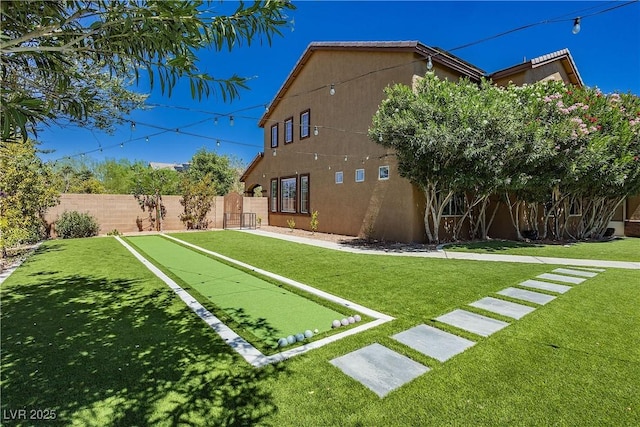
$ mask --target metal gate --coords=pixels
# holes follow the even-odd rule
[[[238,193],[230,193],[224,197],[224,208],[223,227],[224,229],[233,228],[249,228],[256,229],[256,213],[243,213],[243,196]]]

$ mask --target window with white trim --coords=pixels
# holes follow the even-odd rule
[[[443,216],[462,216],[464,213],[464,195],[460,194],[454,194],[445,206],[443,212]]]
[[[355,182],[364,182],[365,178],[365,170],[363,169],[356,169],[355,174]]]
[[[343,182],[343,172],[341,171],[337,171],[339,172],[335,172],[335,183],[338,184],[342,184]]]
[[[293,142],[293,117],[290,117],[284,121],[284,143],[287,144]]]
[[[296,177],[292,177],[288,178],[281,178],[280,181],[280,212],[292,213],[296,213],[297,181]]]
[[[388,180],[389,178],[389,166],[387,165],[383,166],[380,166],[379,168],[379,172],[378,179],[381,180]]]

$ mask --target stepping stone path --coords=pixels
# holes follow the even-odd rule
[[[467,349],[476,343],[458,336],[427,325],[423,324],[397,334],[392,337],[398,341],[428,356],[443,362]]]
[[[430,370],[431,369],[377,343],[368,346],[329,361],[347,375],[358,381],[382,398],[392,391]],[[548,293],[563,294],[572,289],[572,285],[577,285],[605,270],[601,269],[576,267],[576,268],[557,268],[550,273],[539,274],[535,279],[523,281],[515,287],[509,287],[495,293],[509,298],[543,306],[557,297]],[[425,355],[443,363],[473,346],[475,342],[426,324],[422,324],[391,336],[397,341]],[[482,337],[486,337],[506,327],[511,323],[461,309],[456,309],[433,320],[458,328]],[[515,319],[519,319],[536,309],[536,307],[492,297],[485,297],[468,305],[486,311]],[[534,291],[530,289],[540,290],[546,293]]]
[[[391,350],[379,344],[375,343],[332,360],[331,364],[339,368],[346,374],[363,384],[379,396],[383,397],[390,392],[431,369]]]
[[[468,305],[482,309],[515,319],[519,319],[525,315],[535,310],[536,308],[525,305],[515,303],[491,297],[486,297]]]

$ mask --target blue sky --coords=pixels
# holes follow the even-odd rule
[[[143,84],[135,90],[149,94],[148,104],[160,105],[144,111],[136,111],[128,118],[137,124],[134,132],[127,123],[112,135],[75,127],[49,127],[39,133],[40,148],[55,152],[41,155],[43,159],[50,160],[87,153],[85,159],[100,161],[106,158],[178,163],[188,161],[198,149],[203,148],[234,157],[247,165],[263,147],[263,131],[256,123],[308,45],[316,41],[384,41],[417,40],[424,44],[449,50],[517,28],[546,21],[562,21],[537,25],[461,49],[453,50],[454,54],[488,72],[492,72],[538,56],[568,47],[586,86],[598,86],[604,92],[618,91],[640,93],[640,1],[603,13],[599,11],[627,3],[612,1],[493,1],[294,1],[297,9],[289,14],[294,21],[293,31],[283,30],[283,37],[276,37],[271,45],[257,43],[238,47],[229,52],[201,51],[199,55],[201,69],[216,77],[227,77],[235,74],[252,78],[249,82],[250,90],[242,91],[239,99],[226,103],[216,95],[198,102],[191,99],[188,83],[179,85],[170,98],[160,94],[159,87],[151,91]],[[237,7],[237,2],[212,3],[222,14]],[[573,17],[582,16],[581,32],[572,35]],[[229,114],[234,114],[234,125],[230,127]],[[161,129],[182,129],[179,133]],[[216,126],[213,118],[221,115]]]

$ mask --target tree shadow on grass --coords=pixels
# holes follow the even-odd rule
[[[498,252],[512,249],[527,248],[540,248],[546,246],[541,243],[522,242],[502,240],[491,240],[489,241],[484,241],[462,242],[445,245],[444,250],[480,250],[488,252]]]
[[[286,374],[286,366],[282,364],[256,369],[246,363],[168,289],[158,288],[157,283],[138,280],[110,280],[98,277],[62,276],[51,273],[29,277],[28,284],[18,283],[2,289],[2,410],[35,409],[56,411],[56,420],[42,422],[48,425],[182,425],[219,425],[223,426],[268,425],[268,418],[277,411],[265,383]],[[23,421],[25,425],[34,425],[33,421]]]

